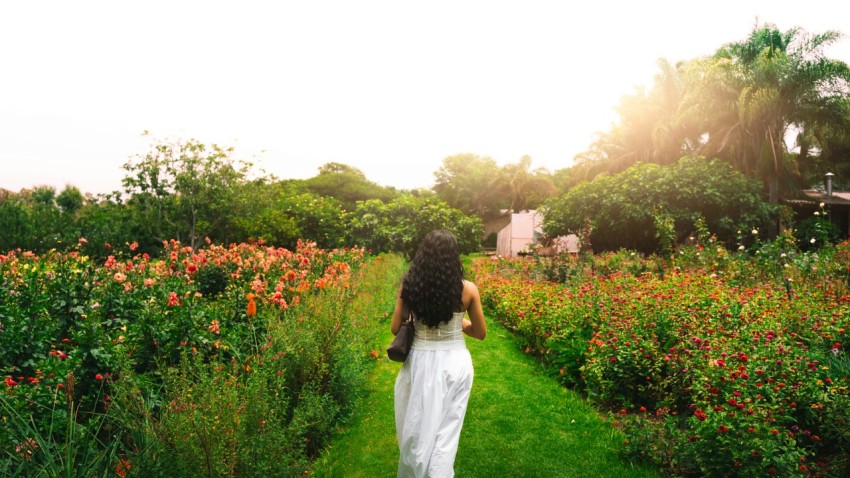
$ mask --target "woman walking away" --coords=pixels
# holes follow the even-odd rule
[[[454,476],[453,466],[473,379],[473,367],[463,334],[482,340],[486,337],[486,326],[478,290],[474,283],[463,280],[463,270],[455,237],[448,231],[439,230],[430,232],[420,246],[402,283],[392,319],[391,330],[396,335],[403,320],[411,313],[414,319],[415,333],[411,350],[400,370],[395,385],[395,422],[400,454],[397,477],[402,478],[441,478]]]

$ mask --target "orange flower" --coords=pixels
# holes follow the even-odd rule
[[[130,461],[125,458],[121,458],[117,464],[115,470],[116,474],[121,478],[125,478],[127,473],[131,469]]]
[[[248,316],[255,316],[256,314],[256,304],[254,300],[255,295],[251,293],[247,293],[246,297],[248,301],[247,308],[246,312]]]

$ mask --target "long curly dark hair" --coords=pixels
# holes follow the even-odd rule
[[[403,279],[401,297],[414,316],[427,325],[433,327],[450,320],[454,312],[462,307],[463,275],[463,268],[460,258],[457,240],[448,230],[434,230],[427,235],[414,256],[411,266]]]

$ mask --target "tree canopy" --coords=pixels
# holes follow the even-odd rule
[[[746,39],[721,46],[714,55],[674,64],[662,60],[652,87],[624,97],[618,109],[621,121],[608,132],[599,134],[589,150],[576,157],[576,165],[567,171],[555,173],[556,181],[563,190],[604,172],[616,173],[638,162],[671,164],[683,156],[704,156],[724,159],[747,176],[761,181],[768,201],[775,206],[781,197],[794,194],[799,187],[819,182],[825,170],[847,164],[850,141],[850,69],[844,62],[827,58],[823,49],[842,37],[837,31],[811,35],[798,27],[782,32],[770,23],[755,27]],[[785,140],[794,137],[791,145]]]
[[[554,236],[581,231],[589,220],[592,231],[590,242],[595,250],[630,248],[650,252],[660,248],[655,225],[657,217],[662,214],[673,219],[676,239],[682,239],[697,229],[697,222],[702,221],[722,241],[733,244],[739,229],[759,229],[766,224],[773,211],[760,197],[759,184],[736,171],[726,162],[701,158],[684,158],[675,164],[664,166],[652,163],[639,163],[619,173],[612,175],[602,174],[592,181],[581,183],[562,196],[547,202],[544,211],[544,229],[547,235]]]

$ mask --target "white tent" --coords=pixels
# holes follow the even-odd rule
[[[534,211],[528,211],[524,212],[511,214],[511,222],[498,233],[497,240],[497,254],[503,257],[516,257],[521,250],[530,250],[531,246],[537,243],[538,239],[543,235],[542,225],[543,219],[542,215]]]

